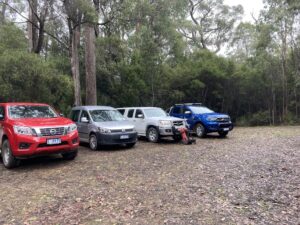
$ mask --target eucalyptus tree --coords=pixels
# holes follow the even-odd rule
[[[295,25],[295,14],[291,13],[289,5],[287,2],[278,0],[265,0],[266,8],[262,11],[263,21],[265,23],[272,27],[272,38],[274,45],[274,50],[273,54],[279,57],[280,61],[281,83],[281,88],[282,92],[281,101],[281,115],[283,120],[288,116],[291,91],[289,84],[290,75],[288,67],[288,60],[290,48],[294,39],[295,31],[294,33]]]
[[[187,15],[186,20],[180,24],[180,31],[193,48],[202,49],[207,49],[215,52],[219,52],[221,48],[225,43],[229,41],[235,24],[241,17],[243,13],[243,8],[241,5],[233,6],[224,5],[223,0],[185,0],[188,1],[187,11]]]

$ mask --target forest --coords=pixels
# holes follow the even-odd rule
[[[0,102],[15,101],[46,102],[67,115],[73,105],[108,105],[117,107],[130,106],[157,106],[165,109],[176,103],[191,102],[200,102],[214,110],[230,114],[237,125],[264,125],[295,124],[300,122],[300,2],[296,0],[264,0],[264,7],[257,18],[253,18],[253,23],[243,22],[243,6],[227,6],[223,0],[0,0]]]

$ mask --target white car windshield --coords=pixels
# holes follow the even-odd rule
[[[190,108],[194,114],[202,114],[209,113],[213,113],[215,112],[209,109],[210,108],[200,106],[196,107],[197,106],[191,106]]]
[[[58,117],[56,113],[48,106],[37,106],[23,105],[20,105],[16,106],[10,106],[9,109],[9,117],[14,119],[31,118],[53,118]]]
[[[155,117],[166,117],[167,115],[162,109],[158,108],[152,108],[150,109],[144,109],[144,110],[146,117],[150,117],[148,118]]]
[[[116,121],[122,121],[126,119],[121,115],[119,111],[115,110],[89,110],[90,114],[94,122],[99,122]]]

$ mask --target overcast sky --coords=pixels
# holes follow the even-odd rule
[[[251,14],[252,12],[254,15],[256,19],[258,15],[260,10],[263,9],[263,0],[224,0],[224,3],[230,5],[242,5],[244,9],[244,17],[243,21],[248,22],[253,22],[253,20]]]

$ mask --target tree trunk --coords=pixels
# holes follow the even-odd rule
[[[86,100],[85,104],[88,105],[97,105],[97,95],[96,74],[96,65],[95,44],[95,32],[94,25],[89,23],[88,22],[85,28],[85,59],[86,79]]]
[[[80,76],[79,65],[79,54],[78,50],[80,43],[80,25],[78,25],[73,29],[74,28],[69,28],[71,29],[70,34],[71,47],[70,50],[71,68],[74,85],[74,96],[75,100],[74,104],[77,106],[78,106],[82,105],[81,94]]]
[[[3,4],[2,3],[2,7],[0,17],[0,24],[4,24],[5,22],[6,8],[7,5],[6,5],[8,2],[8,0],[5,0]]]
[[[36,15],[37,11],[37,0],[28,0],[29,4],[29,13],[28,32],[29,50],[30,52],[34,52],[37,47],[38,43],[38,28],[37,30],[38,24],[38,19]]]

